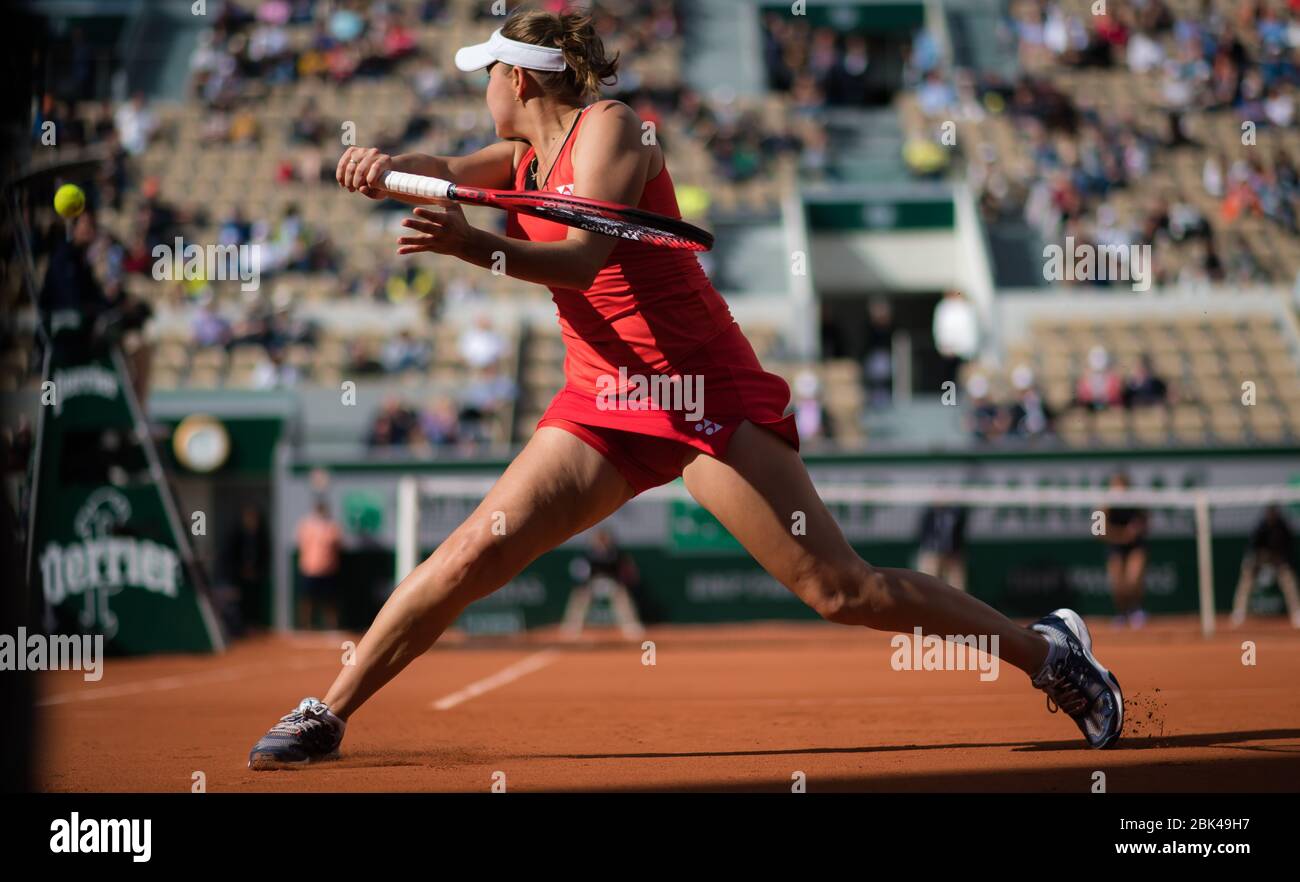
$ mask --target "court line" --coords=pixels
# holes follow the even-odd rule
[[[248,674],[278,672],[286,669],[297,670],[321,664],[321,660],[300,659],[283,665],[250,665],[219,670],[176,675],[135,681],[117,686],[100,687],[74,692],[58,693],[36,701],[36,707],[47,707],[77,702],[108,699],[238,679]]]
[[[448,710],[487,692],[513,682],[550,664],[562,653],[556,649],[545,649],[526,657],[487,677],[474,682],[459,690],[433,702],[432,707],[436,710]]]

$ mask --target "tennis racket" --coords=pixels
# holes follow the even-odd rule
[[[490,207],[546,219],[568,226],[664,248],[707,252],[714,244],[713,235],[682,220],[619,204],[543,191],[505,191],[461,186],[442,179],[399,172],[389,172],[384,175],[382,188],[388,192],[431,199],[445,199],[467,204]]]

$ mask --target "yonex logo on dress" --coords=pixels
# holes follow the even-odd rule
[[[723,428],[721,425],[706,419],[700,421],[695,424],[695,432],[702,432],[706,435],[712,435]]]
[[[596,379],[597,389],[596,401],[598,410],[637,411],[681,411],[688,422],[701,421],[704,407],[703,396],[704,377],[700,375],[673,375],[657,374],[649,376],[629,373],[626,367],[620,367],[618,375],[602,374]]]

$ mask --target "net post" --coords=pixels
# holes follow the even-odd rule
[[[1202,491],[1195,494],[1194,503],[1196,534],[1198,580],[1202,636],[1207,637],[1213,636],[1215,629],[1215,618],[1213,585],[1210,510],[1209,495]]]
[[[397,506],[397,533],[395,546],[395,563],[394,586],[398,585],[416,566],[419,530],[418,517],[418,478],[409,475],[401,478],[398,485]]]

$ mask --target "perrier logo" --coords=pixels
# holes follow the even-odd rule
[[[69,597],[82,595],[83,604],[79,619],[84,629],[97,628],[110,640],[117,633],[118,619],[109,607],[109,598],[127,588],[138,588],[173,598],[179,594],[180,560],[175,550],[151,540],[115,535],[119,527],[128,523],[131,515],[130,501],[120,491],[106,487],[93,492],[78,511],[73,521],[73,532],[80,540],[70,543],[48,542],[40,553],[40,565],[45,597],[51,607],[62,604]]]

